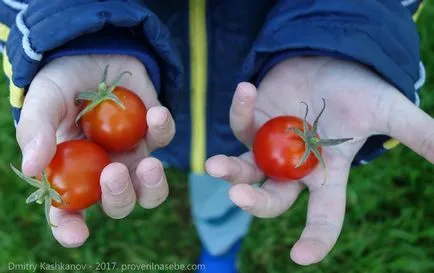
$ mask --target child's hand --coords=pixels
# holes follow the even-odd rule
[[[307,222],[301,237],[291,251],[291,257],[297,263],[305,265],[319,262],[326,256],[336,242],[341,230],[345,214],[346,188],[351,162],[368,137],[377,134],[385,134],[397,139],[434,164],[434,120],[404,97],[400,92],[385,82],[377,75],[358,64],[320,57],[291,59],[280,64],[269,72],[258,88],[246,83],[240,84],[235,93],[230,113],[231,125],[234,133],[241,141],[250,147],[256,129],[272,117],[283,114],[296,115],[302,118],[306,112],[302,100],[310,106],[308,121],[312,122],[323,106],[322,97],[326,100],[327,106],[318,126],[320,138],[339,138],[354,137],[353,141],[347,142],[334,147],[324,149],[324,160],[328,170],[328,181],[323,185],[323,169],[319,166],[312,174],[297,182],[279,184],[269,179],[259,188],[248,186],[264,179],[263,175],[254,163],[250,152],[236,158],[218,155],[209,159],[205,165],[209,174],[226,180],[234,184],[229,193],[233,202],[247,211],[258,217],[276,217],[289,209],[306,186],[310,193]]]
[[[100,80],[105,66],[110,65],[108,77],[109,81],[121,72],[127,70],[132,73],[133,77],[124,77],[120,84],[136,92],[142,99],[148,109],[147,120],[149,128],[146,138],[134,152],[112,155],[113,163],[106,167],[101,176],[102,200],[102,207],[109,217],[122,218],[128,215],[134,209],[136,201],[144,208],[154,208],[163,202],[168,195],[168,186],[161,162],[154,158],[147,157],[152,150],[167,145],[173,138],[175,131],[174,122],[168,110],[160,105],[154,88],[142,63],[132,57],[116,56],[79,56],[77,57],[63,57],[48,64],[37,74],[30,87],[26,96],[17,130],[17,139],[23,153],[23,160],[22,169],[25,174],[33,176],[39,173],[47,166],[55,152],[56,144],[69,139],[82,138],[82,133],[74,121],[80,109],[74,103],[74,99],[77,93],[86,90],[95,90]],[[82,245],[90,234],[85,223],[83,213],[70,213],[59,210],[53,207],[51,211],[51,222],[59,227],[52,230],[56,239],[65,247],[76,247]]]

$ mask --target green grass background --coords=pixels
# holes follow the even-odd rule
[[[241,252],[240,262],[241,272],[292,272],[296,273],[307,272],[434,272],[434,169],[432,165],[402,145],[369,165],[353,169],[349,181],[347,212],[343,230],[335,248],[325,260],[317,265],[302,267],[295,264],[289,259],[289,252],[304,227],[307,199],[306,193],[296,203],[292,209],[279,218],[267,220],[255,219]],[[7,87],[3,76],[0,81],[1,96],[0,109],[0,272],[8,272],[8,262],[23,263],[57,262],[68,263],[86,263],[93,264],[97,261],[124,263],[194,263],[199,251],[199,241],[191,221],[186,184],[186,174],[172,170],[168,172],[171,188],[171,196],[160,208],[149,211],[137,208],[132,215],[121,221],[110,219],[103,214],[100,208],[94,207],[87,213],[91,235],[85,245],[77,249],[63,249],[53,238],[46,224],[42,208],[24,205],[24,200],[31,190],[27,185],[15,177],[8,166],[10,162],[19,165],[20,156],[7,97]],[[428,80],[421,95],[423,109],[434,117],[434,22],[434,4],[428,1],[418,24],[422,40],[422,54],[426,65]]]

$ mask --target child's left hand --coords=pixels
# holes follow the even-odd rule
[[[234,184],[229,193],[232,201],[240,207],[258,217],[276,217],[289,209],[306,185],[310,193],[307,222],[300,238],[291,251],[291,257],[298,264],[306,265],[319,262],[327,255],[336,242],[341,230],[345,213],[346,187],[352,160],[369,136],[379,134],[388,135],[398,140],[434,164],[434,120],[407,99],[396,89],[381,79],[378,75],[358,64],[322,57],[290,59],[277,65],[269,72],[256,90],[252,84],[241,83],[236,90],[232,104],[230,115],[231,126],[238,139],[250,147],[256,130],[270,118],[280,115],[295,115],[303,118],[306,108],[301,102],[306,102],[310,108],[308,120],[311,124],[322,108],[324,98],[327,106],[319,122],[318,131],[321,138],[342,138],[353,137],[354,140],[329,148],[325,147],[323,157],[327,168],[328,178],[327,183],[323,185],[323,170],[320,166],[309,175],[299,181],[288,183],[277,183],[269,178],[259,189],[248,185],[264,180],[264,175],[254,163],[251,152],[244,154],[237,158],[218,155],[208,159],[206,166],[207,171],[210,175],[224,179]]]

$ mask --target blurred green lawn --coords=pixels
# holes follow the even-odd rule
[[[291,209],[280,218],[268,220],[255,219],[243,247],[240,261],[242,272],[329,272],[434,272],[434,169],[432,165],[402,145],[369,165],[354,169],[350,177],[347,212],[342,234],[330,255],[320,264],[307,267],[296,266],[289,258],[289,252],[304,227],[307,199],[306,192]],[[25,198],[32,190],[13,175],[9,167],[10,162],[19,165],[20,161],[19,151],[14,136],[14,129],[7,97],[6,83],[3,76],[0,81],[1,96],[0,105],[0,266],[0,272],[8,272],[8,262],[23,263],[56,262],[93,264],[97,261],[124,263],[194,263],[199,251],[199,242],[190,218],[185,174],[172,170],[168,174],[171,185],[171,194],[167,202],[159,208],[149,211],[137,208],[130,217],[120,221],[107,218],[98,207],[92,208],[87,215],[91,236],[83,247],[76,249],[63,249],[53,238],[46,224],[41,207],[24,205]],[[423,109],[434,116],[434,54],[434,6],[432,2],[427,4],[418,24],[422,40],[422,52],[428,74],[428,81],[421,95]]]

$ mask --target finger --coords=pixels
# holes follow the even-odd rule
[[[144,208],[154,208],[158,206],[165,201],[169,193],[169,189],[163,167],[160,161],[154,158],[146,158],[141,161],[137,167],[136,172],[136,177],[134,183],[136,188],[136,192],[138,196],[138,201],[140,205]]]
[[[17,141],[23,153],[23,158],[22,169],[23,173],[30,176],[34,176],[41,172],[45,166],[49,163],[55,152],[56,146],[56,129],[59,125],[60,119],[65,113],[63,97],[60,89],[54,82],[47,78],[42,76],[37,76],[32,82],[26,97],[22,108],[20,120],[17,126]]]
[[[297,263],[301,265],[307,265],[319,262],[328,254],[336,242],[341,231],[345,213],[346,195],[346,184],[348,176],[349,167],[342,167],[330,172],[328,182],[321,187],[321,183],[315,183],[315,185],[309,187],[310,192],[306,225],[301,236],[292,249],[291,254],[291,258]]]
[[[105,213],[109,216],[115,219],[120,219],[125,217],[133,211],[136,201],[136,194],[127,167],[121,163],[112,163],[105,167],[101,175],[102,207]]]
[[[85,223],[83,214],[79,212],[75,213],[65,211],[52,207],[50,210],[50,222],[57,227],[52,227],[52,232],[56,240],[63,246],[67,248],[73,248],[81,246],[85,242],[89,236],[89,232],[88,228]]]
[[[228,157],[224,155],[217,155],[210,158],[206,161],[206,170],[208,174],[214,177],[223,179],[233,184],[247,183],[248,184],[257,183],[264,179],[264,175],[260,170],[254,163],[251,152],[247,152],[239,157]]]
[[[253,140],[254,130],[254,110],[256,99],[257,94],[256,87],[252,84],[245,82],[241,82],[237,87],[233,98],[232,103],[230,110],[230,124],[235,136],[242,142],[247,145],[250,146]]]
[[[168,109],[162,106],[156,106],[151,108],[150,108],[147,114],[147,121],[149,128],[148,133],[146,139],[147,145],[150,150],[151,151],[168,145],[173,138],[175,133],[175,124],[173,119]]]
[[[388,109],[384,115],[387,119],[381,120],[380,131],[398,140],[423,157],[432,163],[434,163],[434,119],[410,101],[399,92],[395,91],[392,95],[388,96],[387,106],[382,108]]]
[[[279,183],[269,180],[263,184],[261,188],[256,188],[250,185],[244,184],[239,184],[232,187],[229,192],[230,198],[236,205],[255,216],[263,218],[267,218],[279,216],[291,207],[298,197],[304,186],[299,182]]]

